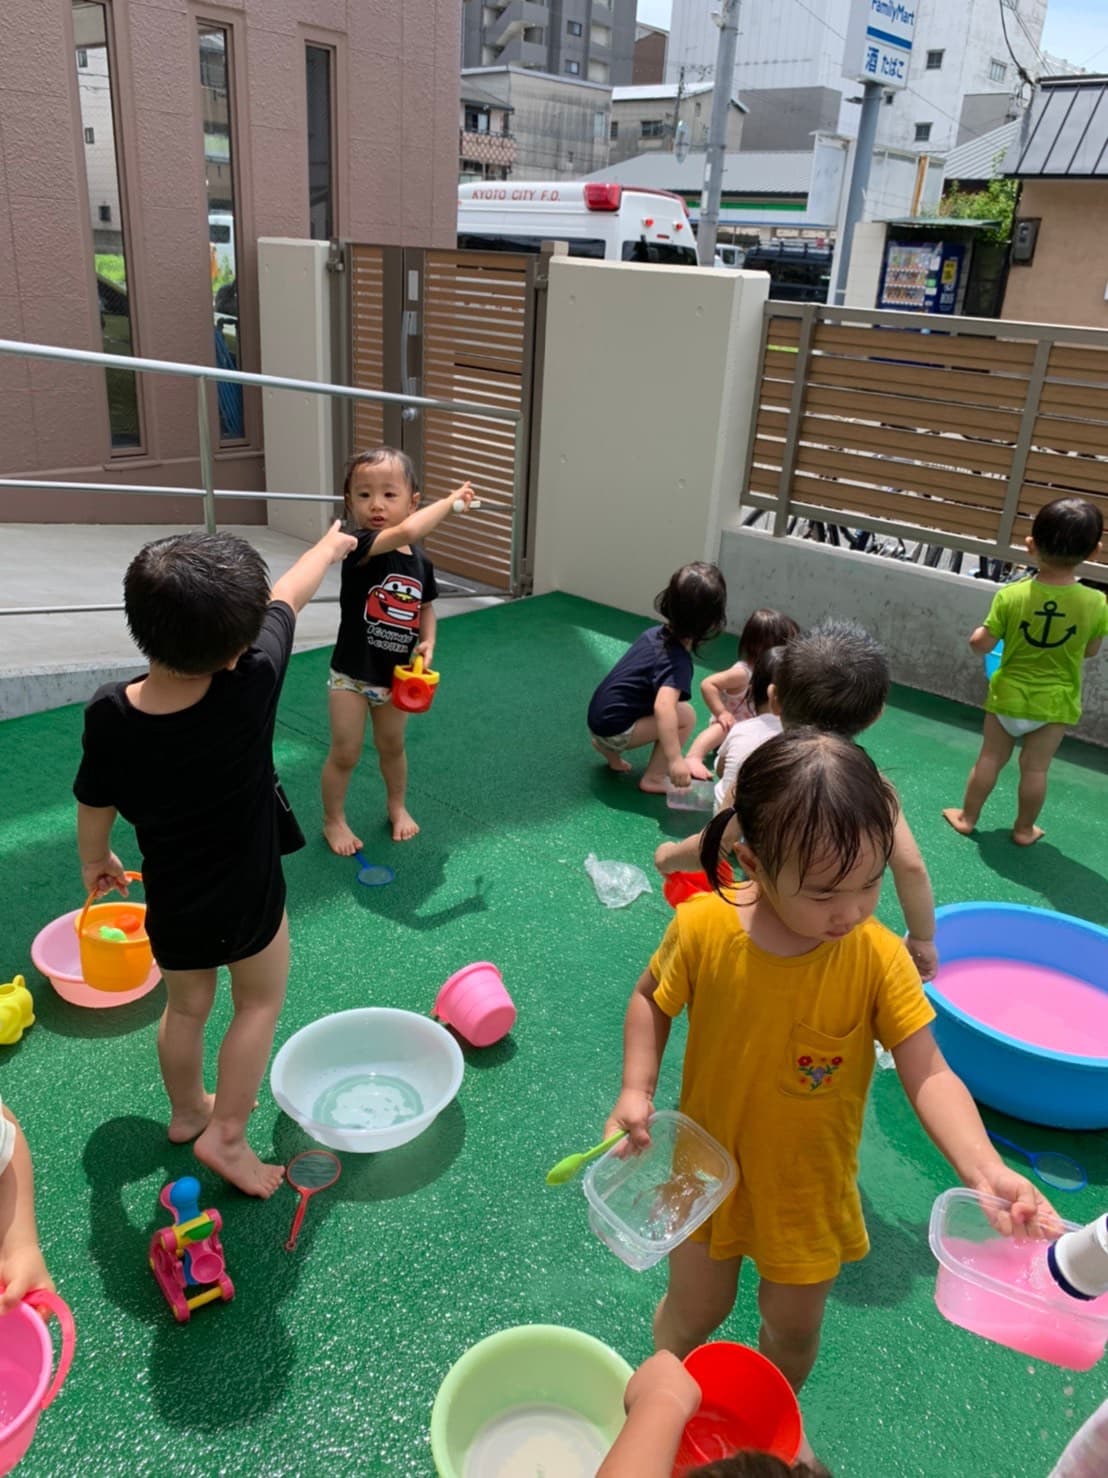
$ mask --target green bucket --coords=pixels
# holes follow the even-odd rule
[[[509,1418],[514,1411],[538,1407],[556,1407],[590,1424],[610,1447],[624,1422],[623,1393],[633,1370],[619,1355],[594,1337],[568,1328],[550,1325],[525,1325],[502,1330],[471,1347],[451,1368],[437,1394],[431,1416],[431,1447],[438,1478],[463,1478],[467,1456],[476,1439],[492,1422]]]

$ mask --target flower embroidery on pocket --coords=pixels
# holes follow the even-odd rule
[[[811,1053],[799,1055],[796,1060],[798,1075],[797,1081],[802,1086],[808,1086],[810,1090],[815,1091],[830,1084],[831,1080],[842,1064],[843,1059],[840,1055],[832,1056]]]

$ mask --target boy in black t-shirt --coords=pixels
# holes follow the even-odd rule
[[[394,842],[410,840],[420,829],[406,808],[407,762],[404,743],[407,714],[391,704],[393,670],[418,655],[431,668],[437,623],[432,603],[437,594],[432,562],[411,544],[431,533],[460,503],[464,511],[475,497],[469,483],[422,509],[413,464],[404,453],[385,447],[357,456],[347,473],[343,492],[348,518],[356,528],[357,546],[343,563],[340,598],[340,626],[328,677],[331,747],[321,777],[325,838],[336,855],[351,856],[364,845],[345,819],[345,800],[354,768],[361,757],[368,713],[386,792],[387,812]]]
[[[329,565],[343,559],[356,543],[335,524],[270,590],[265,563],[254,548],[234,535],[193,533],[156,540],[138,553],[124,577],[125,610],[132,635],[151,668],[136,680],[102,686],[86,708],[82,762],[73,787],[78,804],[78,842],[85,892],[127,891],[124,867],[109,845],[117,811],[134,825],[142,860],[147,932],[167,986],[167,1004],[158,1031],[158,1056],[171,1107],[169,1139],[180,1144],[194,1138],[197,1158],[248,1194],[269,1197],[282,1180],[282,1166],[262,1163],[246,1142],[245,1129],[271,1048],[288,974],[289,944],[281,857],[305,842],[273,770],[272,745],[278,699],[292,649],[296,615],[317,589]],[[234,1014],[220,1049],[216,1094],[207,1094],[203,1081],[204,1026],[212,1008],[219,965],[230,968]]]

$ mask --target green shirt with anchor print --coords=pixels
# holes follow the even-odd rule
[[[1081,584],[1053,585],[1032,578],[1004,586],[996,593],[984,624],[989,633],[1004,642],[1000,665],[991,680],[985,710],[1010,717],[1074,725],[1081,716],[1082,665],[1088,644],[1108,634],[1108,601],[1103,593]]]

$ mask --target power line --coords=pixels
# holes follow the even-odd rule
[[[1005,0],[998,0],[1003,37],[1008,51],[1019,75],[1023,82],[1034,89],[1035,81],[1028,73],[1013,50],[1007,31],[1005,15],[1006,5]]]

